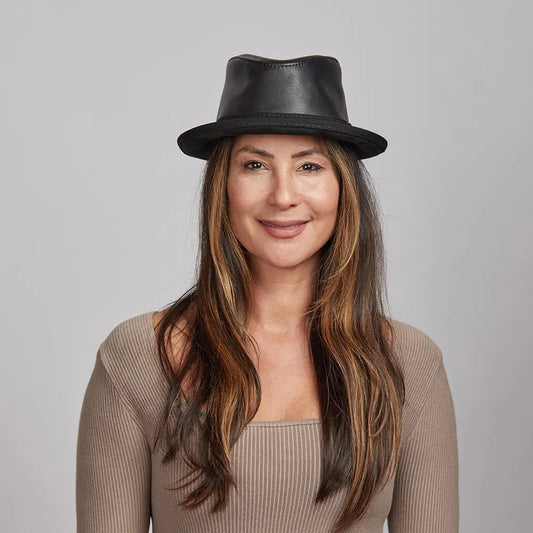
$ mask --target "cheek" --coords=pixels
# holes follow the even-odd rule
[[[243,216],[249,214],[253,209],[252,199],[251,195],[236,183],[234,182],[228,182],[227,188],[228,206],[228,212],[230,223],[234,229],[235,229],[241,225],[243,220]]]
[[[237,188],[232,188],[228,185],[228,204],[230,212],[237,212],[245,210],[247,205],[246,199],[246,195],[242,191]]]
[[[339,195],[339,186],[337,181],[333,182],[324,187],[323,189],[317,197],[316,202],[316,209],[320,212],[325,216],[336,216],[337,211],[338,207]]]

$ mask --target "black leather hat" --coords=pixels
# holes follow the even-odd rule
[[[379,135],[368,130],[353,126],[349,124],[339,61],[333,57],[314,55],[285,60],[278,60],[247,54],[229,58],[226,69],[226,76],[216,121],[187,130],[178,137],[177,142],[181,151],[190,156],[207,160],[215,140],[223,137],[251,133],[265,133],[315,135],[341,140],[352,144],[360,160],[381,154],[387,148],[387,141]]]

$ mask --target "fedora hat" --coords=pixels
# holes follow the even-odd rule
[[[315,135],[335,139],[349,143],[360,160],[381,154],[387,148],[387,141],[380,135],[350,124],[347,113],[340,65],[337,59],[327,56],[313,55],[284,60],[279,60],[248,54],[231,57],[227,62],[225,82],[218,110],[216,121],[195,127],[184,132],[177,139],[178,146],[186,155],[207,160],[215,141],[222,137],[254,133]]]

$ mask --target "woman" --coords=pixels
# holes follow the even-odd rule
[[[243,54],[230,59],[216,122],[191,129],[177,139],[185,154],[207,160],[202,193],[199,265],[195,286],[163,311],[138,315],[117,325],[99,348],[82,407],[78,439],[77,474],[78,532],[147,532],[151,517],[155,533],[186,532],[317,532],[334,531],[381,532],[387,518],[389,532],[458,532],[458,461],[454,408],[440,349],[426,334],[410,325],[387,317],[384,311],[384,257],[379,215],[370,179],[361,160],[382,153],[388,145],[383,137],[348,123],[339,63],[332,57],[310,56],[281,61]]]

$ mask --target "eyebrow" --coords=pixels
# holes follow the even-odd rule
[[[238,150],[235,155],[243,151],[245,151],[272,159],[276,158],[274,155],[266,151],[260,149],[252,145],[245,145]],[[317,154],[325,156],[327,155],[321,150],[317,148],[312,148],[307,150],[301,151],[292,155],[290,159],[294,159],[310,155]]]

